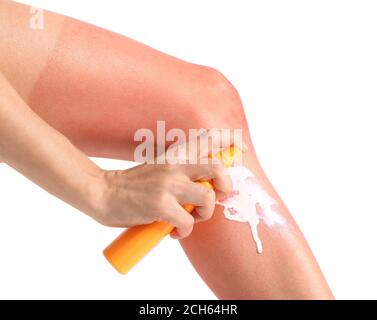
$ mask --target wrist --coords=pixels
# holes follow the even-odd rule
[[[112,180],[113,172],[105,170],[98,168],[98,170],[90,175],[89,183],[87,184],[88,214],[91,218],[104,225],[109,225],[108,218],[109,204],[109,200],[111,196],[112,190]]]
[[[98,167],[92,169],[86,174],[86,178],[84,179],[83,190],[82,194],[83,202],[82,202],[84,206],[83,211],[89,216],[98,222],[102,223],[104,213],[105,196],[107,192],[108,187],[106,181],[106,171]]]

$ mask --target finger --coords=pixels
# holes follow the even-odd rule
[[[215,192],[211,189],[212,193],[211,198],[205,205],[195,207],[195,209],[192,215],[194,218],[195,222],[201,222],[206,221],[212,218],[215,209],[216,201],[216,197]]]
[[[195,221],[192,215],[185,210],[178,202],[174,201],[172,205],[171,211],[165,214],[164,220],[169,223],[176,228],[176,232],[174,232],[175,238],[181,239],[186,237],[191,234]]]
[[[233,186],[231,178],[226,172],[224,168],[224,167],[223,163],[212,166],[212,183],[214,187],[215,190],[219,191],[224,194],[229,194],[233,191]]]
[[[203,184],[189,181],[180,186],[176,187],[175,190],[170,191],[176,198],[179,203],[183,205],[186,204],[190,204],[194,206],[204,206],[209,201],[213,199],[214,192],[212,186],[213,185],[205,186]]]
[[[230,130],[232,129],[218,129],[215,128],[207,130],[197,130],[197,135],[188,141],[179,145],[175,145],[168,148],[167,153],[172,161],[177,160],[189,160],[189,163],[197,163],[198,159],[206,158],[211,154],[215,154],[222,150],[233,146],[245,152],[248,151],[248,147],[243,141],[242,130],[238,129]],[[181,162],[185,164],[185,161]]]
[[[230,176],[226,172],[223,163],[212,163],[210,164],[188,165],[182,165],[181,169],[185,175],[193,181],[197,181],[212,180],[214,188],[225,193],[230,193],[232,190],[232,182]]]
[[[227,193],[220,191],[215,191],[216,195],[216,200],[219,201],[227,199],[231,194],[232,193]]]
[[[248,147],[243,141],[243,137],[242,130],[236,129],[235,130],[229,129],[218,129],[214,128],[208,130],[204,133],[198,137],[198,151],[199,158],[204,158],[211,154],[216,154],[221,151],[232,146],[236,147],[244,152],[248,151]]]
[[[214,190],[199,183],[190,182],[182,192],[178,192],[177,197],[178,202],[182,204],[192,204],[195,208],[195,213],[194,217],[196,222],[209,220],[213,214],[216,202],[216,195]]]

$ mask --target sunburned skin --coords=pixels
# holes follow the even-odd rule
[[[167,131],[177,127],[187,131],[191,122],[201,124],[189,106],[177,113],[177,106],[186,103],[190,83],[198,82],[196,69],[189,64],[164,54],[118,34],[67,18],[55,46],[28,100],[29,105],[43,118],[48,120],[51,125],[65,135],[78,147],[91,155],[123,159],[132,155],[138,143],[134,141],[134,133],[141,128],[155,128],[157,120],[165,120]]]
[[[271,227],[284,224],[285,222],[283,218],[277,212],[278,206],[277,202],[265,191],[254,174],[247,168],[243,166],[239,166],[235,167],[231,167],[227,169],[233,184],[233,194],[228,198],[217,203],[224,207],[224,214],[227,219],[242,222],[247,222],[250,226],[251,232],[255,242],[257,251],[260,255],[263,251],[263,245],[258,232],[258,225],[262,222]]]

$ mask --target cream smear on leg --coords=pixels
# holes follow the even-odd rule
[[[242,222],[247,222],[250,226],[252,235],[256,245],[258,254],[263,252],[263,245],[258,233],[258,224],[263,223],[270,227],[284,224],[284,219],[277,213],[277,203],[263,188],[254,174],[247,168],[243,166],[237,166],[228,168],[227,167],[227,172],[231,177],[233,185],[233,191],[231,196],[224,200],[218,201],[218,203],[224,207],[224,214],[227,219]]]

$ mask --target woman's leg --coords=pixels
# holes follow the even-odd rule
[[[211,221],[196,226],[192,236],[182,241],[182,246],[199,274],[219,298],[305,298],[322,299],[333,298],[330,290],[305,240],[291,216],[265,175],[259,164],[251,143],[241,101],[234,87],[217,71],[185,62],[167,55],[127,38],[68,18],[61,22],[61,17],[47,14],[49,20],[58,26],[54,32],[47,24],[43,34],[46,39],[41,45],[35,38],[34,44],[24,55],[40,57],[53,46],[43,67],[38,72],[32,67],[28,70],[21,70],[17,58],[22,61],[22,53],[16,58],[0,49],[0,55],[7,55],[8,62],[5,73],[34,110],[44,119],[71,139],[75,144],[89,155],[132,160],[135,143],[133,138],[135,131],[141,128],[155,129],[157,120],[165,120],[168,128],[239,128],[243,128],[250,151],[245,157],[245,163],[255,174],[264,188],[274,197],[281,207],[281,213],[287,222],[286,226],[275,229],[260,226],[260,234],[264,244],[264,254],[258,255],[247,224],[226,220],[219,207]],[[24,72],[38,74],[38,80],[32,86],[30,81],[18,81]],[[20,22],[9,21],[6,27],[9,32],[20,27]],[[41,35],[31,33],[30,37],[40,37]]]

